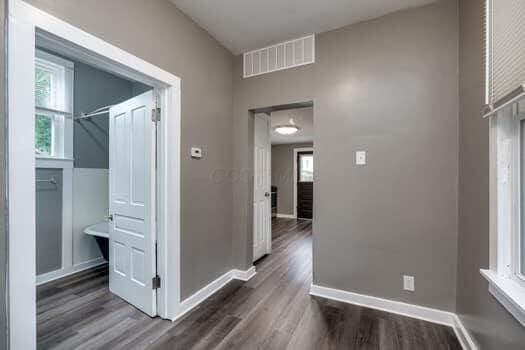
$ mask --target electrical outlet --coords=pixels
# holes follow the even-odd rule
[[[403,289],[407,291],[415,291],[415,277],[411,276],[404,275],[403,278]]]
[[[202,152],[201,148],[196,147],[192,147],[191,150],[191,157],[197,159],[203,158],[202,157]]]
[[[355,154],[355,164],[358,165],[366,165],[366,151],[356,151]]]

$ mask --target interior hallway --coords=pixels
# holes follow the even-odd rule
[[[272,223],[273,253],[257,262],[257,275],[248,282],[233,281],[178,322],[173,323],[159,319],[151,319],[119,298],[109,293],[106,266],[47,285],[38,288],[38,349],[45,349],[293,349],[461,349],[452,329],[447,327],[388,313],[309,296],[308,292],[311,281],[311,267],[312,231],[311,222],[286,219],[274,219]]]

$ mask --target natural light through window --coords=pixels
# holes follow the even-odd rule
[[[37,51],[35,70],[35,152],[37,157],[64,158],[69,153],[66,146],[66,132],[72,132],[71,122],[72,118],[72,112],[73,64],[70,62],[61,58],[39,50]],[[71,123],[66,123],[67,117]]]
[[[313,155],[311,154],[302,154],[304,155],[300,155],[300,177],[299,181],[302,182],[313,182],[314,171],[313,164]]]

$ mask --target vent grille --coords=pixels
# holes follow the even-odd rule
[[[315,35],[309,36],[281,43],[264,48],[244,53],[244,78],[246,78],[272,72],[304,65],[315,63]]]

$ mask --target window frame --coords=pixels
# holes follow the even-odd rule
[[[522,165],[521,142],[522,136],[521,121],[525,119],[525,96],[494,113],[490,118],[490,269],[482,269],[481,274],[489,281],[489,292],[525,327],[525,276],[521,270],[522,248],[521,242],[522,236],[521,231],[525,221],[525,217],[522,217],[522,190],[521,177],[525,162]]]
[[[52,127],[51,134],[51,149],[50,153],[39,153],[35,146],[35,157],[38,159],[50,159],[73,160],[73,123],[74,63],[68,60],[36,48],[35,57],[35,70],[39,66],[52,72],[54,78],[55,78],[52,95],[54,100],[52,105],[48,106],[38,106],[35,94],[35,121],[37,114],[48,116],[50,117]]]

